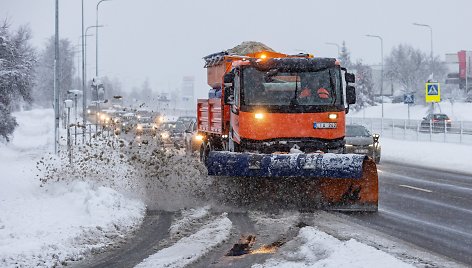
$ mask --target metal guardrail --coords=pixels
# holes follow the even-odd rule
[[[346,117],[346,124],[354,124],[363,125],[373,133],[377,133],[384,137],[407,140],[443,142],[450,143],[455,143],[472,144],[472,121],[463,121],[451,122],[450,126],[446,124],[446,122],[438,124],[429,122],[429,124],[424,122],[421,125],[422,120],[416,120],[380,118],[366,118]]]

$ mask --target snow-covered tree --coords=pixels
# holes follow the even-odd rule
[[[353,65],[352,64],[350,57],[350,53],[346,45],[346,43],[347,42],[343,41],[339,57],[340,62],[343,67],[349,68]]]
[[[355,70],[356,76],[356,104],[351,107],[355,110],[359,110],[365,108],[365,107],[374,105],[374,87],[372,77],[372,70],[370,66],[364,64],[359,60],[356,64],[351,67]]]
[[[22,101],[31,102],[31,89],[33,85],[33,69],[36,59],[35,51],[30,44],[31,34],[29,27],[25,26],[19,27],[17,31],[13,33],[10,32],[8,23],[6,19],[0,27],[0,136],[9,141],[9,137],[13,132],[17,124],[11,113],[18,101]]]
[[[52,107],[54,99],[54,75],[55,41],[53,36],[48,40],[44,49],[40,54],[36,70],[37,74],[36,85],[33,91],[34,102],[45,107]],[[59,59],[60,69],[59,73],[60,95],[60,99],[66,99],[67,91],[73,89],[73,77],[75,68],[74,61],[74,52],[71,43],[68,39],[61,39],[59,43]]]
[[[430,57],[420,50],[416,49],[409,45],[402,44],[393,48],[390,54],[386,59],[385,70],[386,77],[398,83],[402,87],[400,91],[407,92],[415,92],[417,99],[424,100],[424,83],[430,78],[432,73],[434,74],[434,80],[441,81],[443,80],[446,74],[446,68],[444,62],[440,61],[439,57],[435,57],[432,61]]]

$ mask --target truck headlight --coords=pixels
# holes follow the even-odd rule
[[[255,113],[254,117],[257,119],[259,119],[259,120],[264,118],[264,114],[262,113]]]

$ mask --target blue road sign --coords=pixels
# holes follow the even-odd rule
[[[414,94],[404,94],[404,104],[414,104]]]
[[[428,87],[428,95],[433,96],[433,95],[437,95],[439,94],[438,85],[436,84],[429,84]]]

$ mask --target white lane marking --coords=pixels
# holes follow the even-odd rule
[[[432,191],[430,190],[416,187],[407,185],[400,185],[398,186],[412,189],[425,192],[431,193]]]

